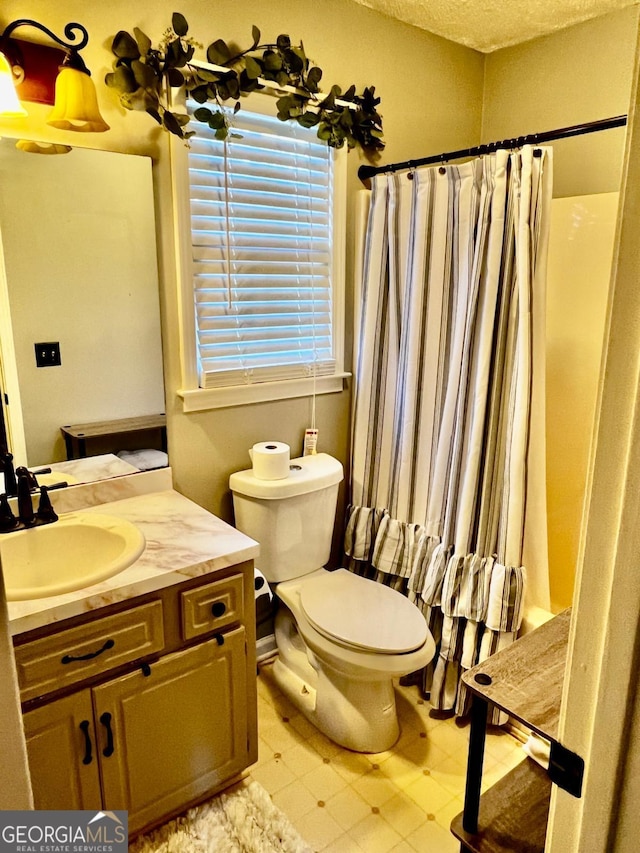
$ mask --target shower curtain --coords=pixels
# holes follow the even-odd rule
[[[464,164],[425,168],[374,177],[365,242],[354,395],[350,498],[345,533],[345,550],[349,569],[401,590],[423,610],[437,645],[436,657],[423,678],[433,707],[465,715],[469,703],[460,682],[461,673],[515,639],[526,603],[548,608],[544,421],[545,275],[552,173],[552,149],[527,146],[517,152],[499,151]]]

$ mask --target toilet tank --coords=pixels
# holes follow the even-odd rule
[[[303,576],[324,566],[329,560],[339,484],[343,477],[343,469],[340,462],[326,453],[291,459],[289,477],[277,480],[262,480],[255,477],[251,469],[232,474],[229,483],[232,492],[236,527],[259,543],[261,552],[255,563],[269,582],[274,583]]]

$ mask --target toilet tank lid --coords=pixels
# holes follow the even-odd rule
[[[288,477],[276,480],[257,479],[254,475],[253,470],[249,469],[234,473],[230,476],[229,485],[232,492],[245,496],[269,500],[274,500],[298,496],[337,484],[343,479],[343,468],[340,462],[326,453],[320,453],[290,460],[290,471]]]

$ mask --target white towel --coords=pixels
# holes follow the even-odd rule
[[[550,742],[537,733],[532,732],[527,741],[523,746],[524,751],[535,761],[547,771],[549,767],[550,757]]]

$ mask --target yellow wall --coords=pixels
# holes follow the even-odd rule
[[[622,164],[625,129],[618,129],[554,142],[554,196],[547,307],[547,440],[550,592],[554,612],[571,604],[573,591],[605,319],[617,198]],[[487,142],[628,113],[631,90],[639,8],[633,7],[488,56],[486,65],[482,139]]]
[[[635,6],[487,56],[484,93],[482,137],[485,142],[574,125],[627,113],[629,107],[639,7]],[[625,133],[623,128],[554,142],[554,197],[618,191]]]
[[[303,40],[307,54],[323,69],[326,83],[361,87],[374,84],[381,99],[387,145],[385,161],[403,160],[424,153],[477,144],[480,134],[483,57],[478,53],[387,18],[346,0],[291,0],[287,3],[259,6],[247,0],[186,0],[176,5],[165,0],[137,5],[117,0],[108,3],[37,0],[6,0],[2,5],[2,24],[26,16],[38,19],[60,34],[68,20],[79,20],[89,29],[90,42],[83,54],[98,84],[101,109],[112,130],[104,134],[66,134],[72,143],[154,155],[156,161],[155,178],[160,233],[163,329],[170,459],[177,489],[223,518],[231,519],[231,505],[227,485],[229,473],[249,465],[247,450],[255,441],[271,438],[288,442],[295,452],[301,449],[304,428],[309,425],[310,403],[307,398],[184,415],[175,392],[181,385],[178,341],[167,139],[145,115],[126,114],[117,106],[112,92],[99,85],[113,58],[108,47],[116,31],[138,26],[157,42],[178,7],[190,23],[190,33],[206,45],[218,37],[249,45],[252,23],[261,28],[264,40],[273,40],[281,31]],[[350,387],[342,393],[322,396],[317,403],[317,423],[320,430],[320,448],[347,462],[349,433]],[[358,153],[349,154],[349,230],[347,234],[347,308],[352,312],[352,228],[355,193],[362,186],[357,178]],[[29,106],[33,119],[5,122],[0,131],[60,139],[66,135],[58,131],[47,132],[42,122],[48,111],[46,107]],[[351,316],[347,316],[347,329],[352,328]]]
[[[599,373],[619,194],[615,192],[556,199],[552,201],[548,275],[547,322],[547,485],[550,587],[553,610],[557,611],[571,605],[578,551],[592,430],[595,416]]]

